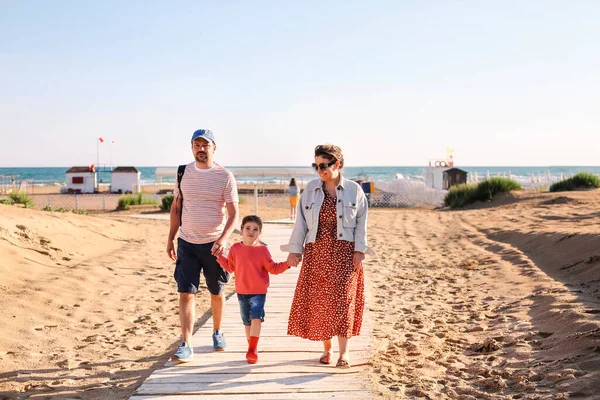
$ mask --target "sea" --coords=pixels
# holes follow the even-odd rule
[[[587,172],[600,175],[600,166],[477,166],[455,166],[461,169],[467,171],[470,177],[477,176],[480,180],[488,176],[509,176],[522,183],[531,182],[532,178],[548,178],[554,181],[578,172]],[[70,167],[0,167],[0,186],[11,184],[13,178],[17,184],[21,181],[26,180],[34,186],[65,186],[65,173]],[[424,181],[424,166],[346,166],[344,170],[344,175],[351,179],[367,181],[392,181],[400,179]],[[241,184],[283,184],[290,178],[284,178],[277,176],[237,176],[236,180]],[[137,167],[141,172],[141,185],[152,185],[156,184],[155,171],[156,167]],[[98,179],[101,184],[110,185],[110,168],[101,168],[98,172]],[[161,182],[166,184],[175,182],[175,176],[162,178]],[[264,168],[282,168],[280,167],[260,167]],[[230,166],[237,168],[245,168],[240,166]],[[291,169],[296,166],[286,166]]]

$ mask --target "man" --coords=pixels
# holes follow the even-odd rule
[[[178,286],[179,298],[179,310],[182,335],[182,343],[172,358],[174,361],[187,362],[193,360],[193,351],[191,339],[195,318],[195,296],[198,290],[201,270],[211,295],[211,306],[213,318],[213,347],[215,351],[223,351],[226,346],[225,338],[221,330],[221,322],[225,305],[224,288],[229,279],[229,273],[220,267],[216,258],[222,254],[226,247],[227,240],[233,231],[238,219],[238,196],[236,183],[232,173],[213,161],[213,156],[216,149],[215,137],[210,130],[201,129],[194,132],[191,141],[195,161],[187,165],[180,184],[180,189],[176,184],[170,216],[170,227],[167,246],[167,254],[176,264],[174,276]],[[176,253],[174,246],[174,238],[180,229]],[[224,211],[225,206],[228,212],[226,222]]]

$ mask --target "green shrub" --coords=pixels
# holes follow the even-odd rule
[[[453,208],[457,208],[465,206],[465,205],[473,202],[474,194],[476,190],[476,185],[470,184],[462,184],[457,186],[451,187],[448,193],[444,199],[444,205]]]
[[[137,196],[137,205],[156,205],[160,203],[153,197],[153,196],[142,193],[138,193]]]
[[[61,207],[57,209],[56,212],[62,212],[60,213],[64,212],[68,211],[63,208]]]
[[[465,205],[473,203],[477,201],[490,201],[497,193],[509,192],[513,190],[521,190],[522,188],[520,184],[511,179],[499,177],[494,177],[481,182],[477,185],[469,184],[464,184],[457,186],[451,188],[444,199],[444,204],[449,207],[454,208],[464,207]]]
[[[72,210],[73,213],[81,215],[88,215],[88,211],[84,209],[79,209],[77,210]]]
[[[12,199],[9,197],[5,197],[7,198],[0,199],[0,204],[8,205],[12,205],[13,203]]]
[[[10,193],[8,197],[12,200],[13,204],[22,204],[27,208],[31,208],[34,206],[34,202],[32,198],[30,197],[25,193]]]
[[[500,177],[494,177],[485,180],[477,185],[474,201],[491,201],[496,194],[500,193],[509,192],[515,190],[521,190],[522,186],[517,182],[511,179]]]
[[[174,195],[170,194],[163,197],[162,198],[162,204],[161,208],[166,211],[170,211],[174,199]]]
[[[117,210],[129,210],[130,206],[137,205],[155,205],[159,203],[152,196],[143,194],[144,193],[139,193],[136,195],[131,195],[123,196],[119,198],[118,203]]]
[[[47,205],[41,210],[46,211],[50,211],[51,213],[52,209],[51,204],[50,206],[49,204]]]
[[[550,186],[549,191],[552,192],[570,191],[575,190],[579,188],[600,188],[600,178],[596,175],[589,173],[581,172],[571,177],[554,183]]]
[[[137,196],[129,195],[125,196],[121,196],[118,201],[117,211],[118,210],[127,210],[129,209],[131,205],[135,205],[137,201]]]

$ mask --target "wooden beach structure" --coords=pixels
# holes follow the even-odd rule
[[[235,294],[227,299],[222,329],[226,335],[227,349],[223,352],[213,352],[212,345],[213,324],[211,318],[194,333],[192,341],[195,357],[193,362],[177,364],[170,362],[152,373],[133,395],[130,400],[186,400],[191,399],[230,400],[247,399],[251,400],[296,399],[304,400],[337,399],[365,400],[373,397],[370,381],[364,370],[371,358],[369,313],[366,306],[361,335],[350,340],[352,367],[348,369],[336,368],[337,352],[337,341],[333,340],[334,357],[332,365],[323,365],[317,362],[322,352],[322,344],[287,335],[287,323],[294,290],[300,269],[292,268],[281,275],[272,276],[265,309],[266,314],[259,343],[259,360],[257,364],[248,364],[245,358],[247,343],[240,317],[237,298]],[[287,243],[291,230],[290,226],[265,224],[261,240],[267,243],[275,261],[285,260],[287,253],[280,252],[279,245]]]

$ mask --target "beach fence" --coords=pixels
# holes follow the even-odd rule
[[[115,194],[34,194],[29,196],[34,200],[34,209],[44,209],[58,211],[72,211],[76,210],[97,211],[107,211],[116,210],[119,198],[123,195]]]
[[[418,181],[399,180],[391,182],[383,181],[379,181],[375,182],[375,189],[373,193],[365,193],[370,208],[378,207],[381,208],[403,208],[414,207],[431,208],[443,205],[443,201],[447,191],[426,188],[424,182]],[[245,191],[239,194],[241,203],[247,203],[253,206],[256,212],[261,209],[269,209],[270,213],[281,214],[281,218],[289,217],[290,205],[289,195],[286,189],[282,190],[274,189],[262,189],[260,185],[256,185],[253,191]]]

